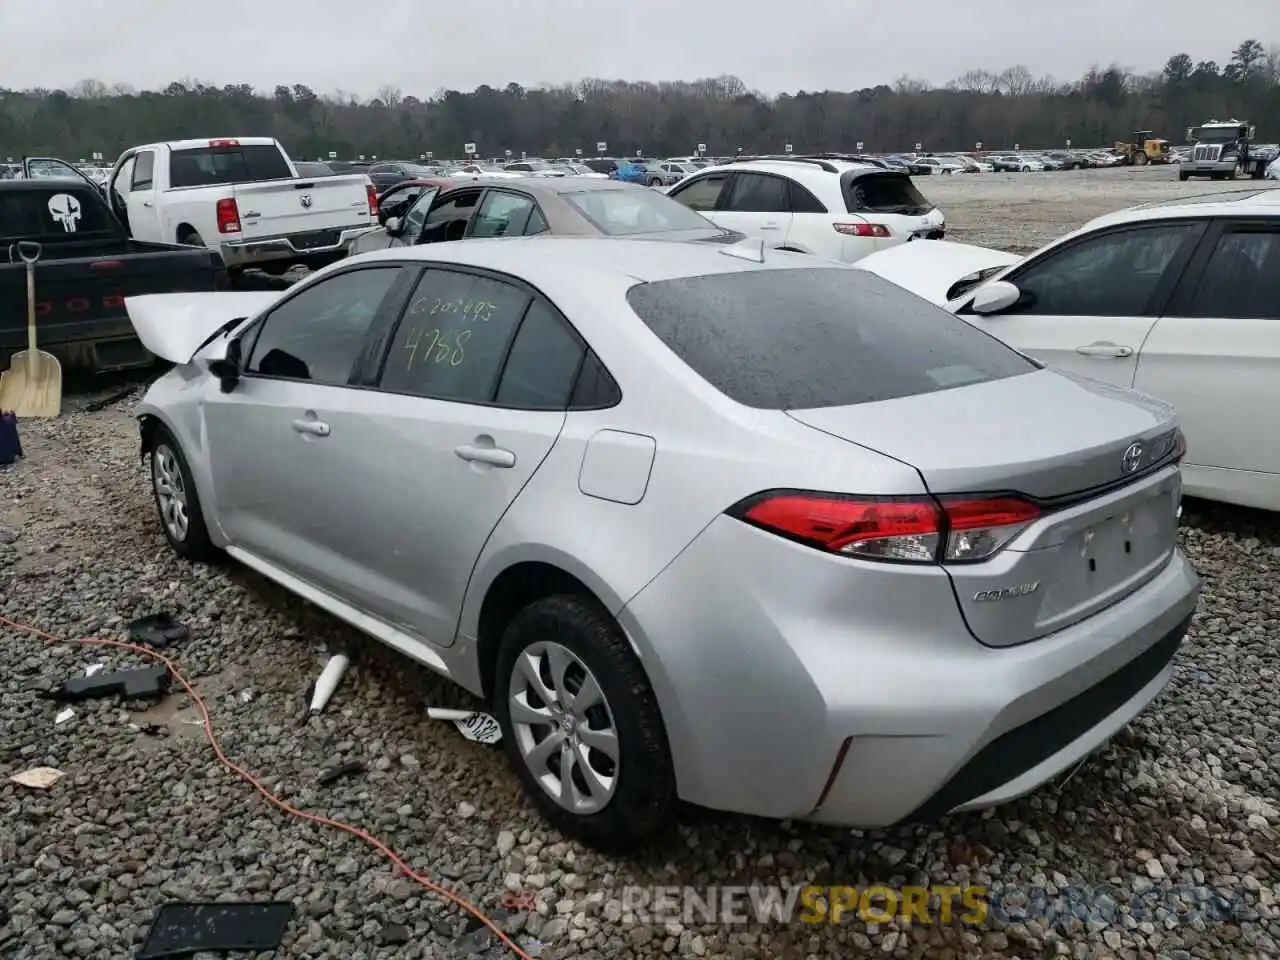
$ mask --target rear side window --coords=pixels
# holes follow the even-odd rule
[[[170,158],[170,186],[179,187],[255,182],[291,179],[292,173],[279,149],[273,144],[232,147],[202,148],[173,151]]]
[[[582,361],[585,349],[576,334],[542,302],[535,300],[528,309],[513,342],[505,363],[495,401],[501,407],[562,410],[568,407]]]
[[[764,409],[805,409],[875,402],[1006,378],[1034,371],[1038,367],[1002,343],[943,310],[866,271],[836,267],[735,272],[636,285],[626,294],[631,308],[677,357],[728,398],[747,406]]]
[[[849,180],[844,190],[848,213],[870,213],[920,215],[928,212],[934,207],[914,185],[908,175],[887,171],[882,173],[865,174]]]
[[[761,174],[741,173],[735,178],[731,194],[724,209],[727,212],[791,212],[788,181],[780,177]]]
[[[523,289],[490,277],[433,267],[425,271],[398,326],[379,384],[385,391],[443,400],[474,403],[490,403],[512,339],[532,298]]]

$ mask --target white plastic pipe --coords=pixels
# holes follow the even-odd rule
[[[443,708],[427,707],[427,714],[430,719],[445,721],[458,721],[468,719],[475,711],[471,711]]]
[[[340,683],[349,665],[349,658],[341,653],[331,657],[316,682],[309,710],[314,714],[322,712]]]

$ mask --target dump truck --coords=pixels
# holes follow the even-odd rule
[[[1171,162],[1173,155],[1169,141],[1154,137],[1151,131],[1137,131],[1133,133],[1131,142],[1117,141],[1113,151],[1121,157],[1124,165],[1129,166],[1152,164],[1166,164]]]
[[[1251,148],[1256,136],[1256,128],[1245,121],[1232,119],[1224,121],[1211,120],[1198,127],[1188,128],[1187,139],[1193,145],[1190,157],[1180,165],[1179,179],[1184,181],[1192,177],[1208,177],[1212,179],[1236,179],[1238,174],[1260,180],[1264,177],[1270,156]]]

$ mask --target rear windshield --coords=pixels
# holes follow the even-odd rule
[[[910,396],[1011,377],[1038,369],[1033,363],[999,341],[949,313],[867,271],[837,267],[745,271],[640,284],[627,291],[628,303],[644,323],[685,363],[725,396],[748,407],[783,410],[853,405]]]
[[[582,191],[562,194],[564,200],[602,233],[609,236],[621,236],[645,233],[715,229],[714,224],[681,203],[661,193],[645,189],[618,189]]]
[[[14,238],[46,238],[46,242],[82,239],[89,235],[115,232],[116,228],[100,199],[92,195],[91,190],[79,181],[67,181],[64,188],[44,179],[45,189],[0,190],[0,236],[6,244]]]
[[[292,179],[292,172],[277,146],[268,144],[233,147],[202,148],[173,151],[170,163],[170,185],[176,187],[183,187]]]
[[[930,211],[934,207],[920,192],[906,174],[889,171],[881,173],[866,174],[850,180],[845,190],[848,213],[894,213],[910,215],[921,215]]]

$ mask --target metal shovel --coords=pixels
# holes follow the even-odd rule
[[[28,348],[12,355],[9,369],[0,375],[0,410],[12,411],[20,418],[55,418],[60,415],[62,392],[62,372],[59,360],[51,354],[37,348],[35,284],[35,266],[41,255],[41,244],[29,241],[20,241],[10,246],[9,259],[14,263],[19,257],[26,267]]]

